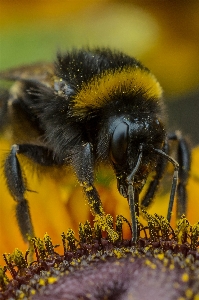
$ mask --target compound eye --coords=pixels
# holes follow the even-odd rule
[[[113,134],[111,141],[111,147],[110,152],[112,161],[116,164],[121,164],[125,161],[128,142],[128,130],[129,128],[127,124],[123,122],[118,125],[117,126],[114,131]]]

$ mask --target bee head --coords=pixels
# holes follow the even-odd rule
[[[113,131],[110,141],[109,153],[111,162],[116,175],[118,190],[123,197],[127,197],[127,193],[129,180],[133,181],[135,188],[140,191],[145,183],[149,173],[154,170],[157,162],[157,154],[153,149],[162,149],[165,138],[165,131],[163,125],[157,118],[155,119],[148,116],[144,117],[131,119],[126,117],[119,119]]]

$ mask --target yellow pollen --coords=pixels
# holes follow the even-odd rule
[[[147,258],[145,261],[145,264],[151,268],[152,269],[156,269],[156,265],[149,260]]]
[[[45,286],[45,282],[44,279],[41,278],[39,281],[39,284],[43,286],[44,284]]]
[[[57,280],[57,278],[53,277],[49,277],[48,279],[48,283],[51,284],[55,283]]]
[[[189,274],[185,273],[184,272],[181,278],[183,282],[188,282],[189,278]]]
[[[186,297],[189,299],[193,296],[193,291],[191,289],[187,289],[185,292]]]

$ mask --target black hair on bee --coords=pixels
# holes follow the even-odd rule
[[[190,153],[186,142],[178,132],[168,135],[165,126],[165,115],[162,97],[162,88],[152,73],[137,60],[121,52],[108,49],[95,48],[75,50],[62,54],[58,54],[55,64],[36,64],[6,71],[0,74],[0,79],[15,81],[10,90],[1,94],[1,118],[6,115],[13,125],[13,135],[14,143],[5,161],[4,170],[7,186],[11,195],[17,203],[16,214],[20,230],[24,239],[34,235],[28,204],[25,195],[27,189],[27,181],[23,173],[17,156],[23,154],[37,163],[44,166],[59,166],[68,165],[72,166],[79,182],[83,189],[93,214],[112,237],[116,239],[106,220],[106,215],[103,209],[100,198],[94,184],[94,166],[100,162],[105,162],[111,165],[115,173],[119,192],[128,200],[131,212],[132,232],[132,239],[135,243],[139,236],[138,218],[139,214],[139,195],[150,173],[154,170],[155,174],[141,202],[141,206],[146,207],[151,203],[164,172],[167,160],[175,166],[167,217],[170,222],[175,193],[177,188],[179,215],[186,212],[186,186],[190,164]],[[169,155],[169,140],[176,140],[178,144],[178,162]]]

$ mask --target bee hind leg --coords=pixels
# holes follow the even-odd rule
[[[31,217],[28,203],[24,196],[25,193],[27,189],[26,183],[26,179],[25,179],[21,169],[19,161],[17,157],[17,154],[19,150],[20,145],[13,145],[10,152],[5,161],[4,170],[6,181],[9,191],[11,195],[17,203],[16,208],[16,216],[20,231],[23,237],[24,241],[28,242],[28,237],[34,237],[34,231],[31,219]]]
[[[16,208],[16,216],[19,228],[23,238],[26,243],[30,238],[34,237],[34,231],[31,218],[28,202],[25,198],[26,191],[30,191],[27,186],[27,181],[25,176],[23,173],[17,155],[22,154],[39,164],[42,165],[48,166],[52,165],[56,163],[53,158],[52,152],[47,149],[47,148],[40,146],[28,144],[14,144],[11,148],[11,150],[6,159],[4,165],[4,173],[6,181],[7,186],[11,195],[16,202],[17,203]]]

